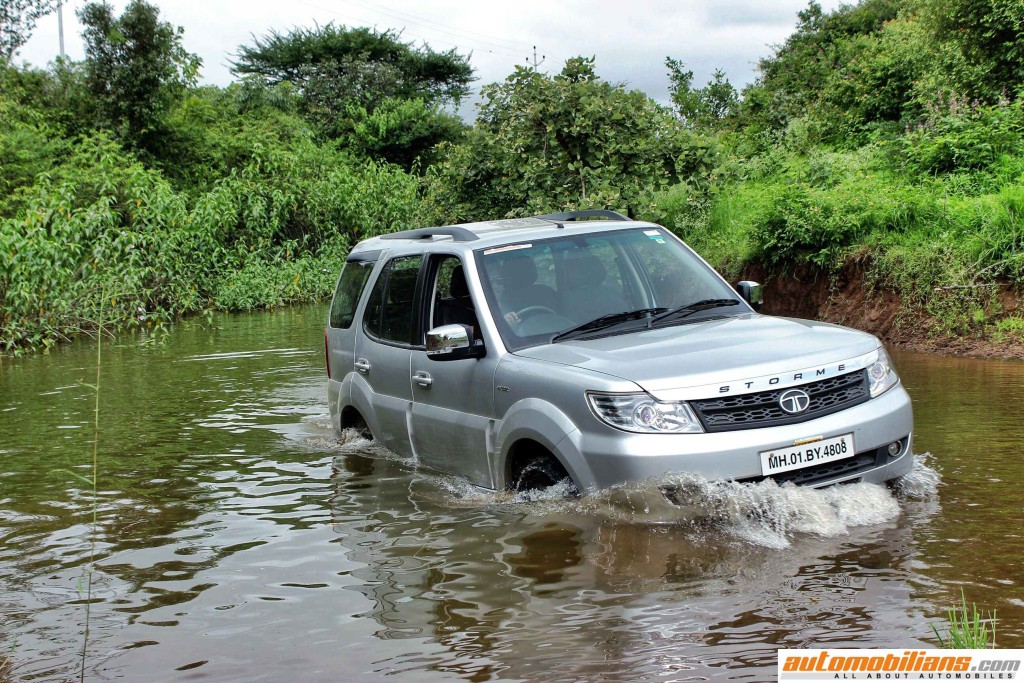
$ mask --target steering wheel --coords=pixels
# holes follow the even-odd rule
[[[559,315],[553,310],[547,306],[539,305],[531,305],[515,312],[516,315],[522,320],[535,315],[543,313],[547,313],[553,315]]]

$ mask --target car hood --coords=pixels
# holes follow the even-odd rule
[[[692,323],[589,340],[574,340],[517,350],[517,355],[543,361],[579,367],[632,381],[657,398],[664,400],[700,398],[719,393],[741,393],[771,386],[785,386],[812,380],[817,376],[829,376],[865,366],[863,356],[875,351],[879,344],[876,338],[868,334],[833,324],[753,314],[745,314],[722,319]],[[856,359],[861,362],[844,363]]]

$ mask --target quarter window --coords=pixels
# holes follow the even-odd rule
[[[375,264],[373,261],[351,261],[346,263],[340,276],[331,306],[329,322],[331,327],[346,329],[350,327],[353,320],[356,308],[368,278]]]
[[[364,317],[364,327],[368,334],[382,340],[413,346],[417,343],[413,338],[416,287],[421,263],[421,255],[395,257],[385,267],[378,278],[371,293]]]

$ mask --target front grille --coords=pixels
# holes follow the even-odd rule
[[[868,400],[869,394],[867,370],[862,370],[794,387],[741,395],[694,401],[690,403],[707,432],[723,432],[799,423],[843,410]],[[808,409],[797,415],[787,413],[781,409],[778,400],[781,393],[792,388],[798,388],[807,392],[810,398]]]

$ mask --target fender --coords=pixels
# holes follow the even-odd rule
[[[341,429],[341,409],[342,397],[344,393],[344,386],[342,381],[328,378],[327,382],[328,402],[331,424],[335,433],[340,435]]]
[[[496,435],[493,454],[494,460],[495,483],[499,491],[507,486],[507,471],[508,457],[513,445],[521,439],[529,439],[538,442],[550,451],[566,470],[581,491],[596,489],[594,476],[579,448],[579,431],[571,419],[553,404],[538,398],[526,398],[517,402],[510,408],[501,422]]]

